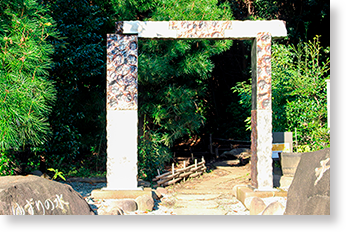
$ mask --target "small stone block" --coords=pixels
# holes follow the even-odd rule
[[[135,201],[130,199],[123,199],[125,200],[120,200],[114,201],[109,204],[109,207],[117,207],[123,210],[124,211],[129,212],[136,211],[137,209],[137,205]]]
[[[95,199],[122,199],[126,198],[131,199],[135,199],[140,196],[145,195],[150,195],[148,196],[152,197],[152,191],[150,190],[144,189],[146,190],[106,190],[96,189],[91,192],[91,197]]]
[[[179,209],[174,209],[174,213],[177,215],[223,215],[227,214],[227,212],[223,210],[217,209],[208,209],[190,208],[177,208]]]
[[[162,198],[162,195],[157,194],[155,190],[152,190],[152,198],[154,201],[159,200]]]
[[[249,207],[250,212],[250,215],[257,215],[263,211],[266,207],[265,203],[264,202],[261,198],[257,197],[256,197],[252,198],[252,199],[250,203],[250,209]]]
[[[251,187],[245,186],[237,186],[239,187],[235,188],[236,192],[235,193],[237,199],[239,200],[246,206],[245,204],[244,204],[246,199],[250,197],[257,197],[261,198],[274,197],[280,196],[281,197],[287,197],[287,191],[254,191]]]
[[[262,215],[283,215],[285,209],[283,205],[279,202],[274,202],[270,204],[263,210]]]
[[[198,195],[207,194],[216,194],[219,192],[216,192],[211,189],[204,188],[202,189],[185,189],[181,191],[181,194],[200,194]],[[223,194],[230,194],[234,195],[234,191],[231,189],[220,189],[220,193]]]
[[[150,182],[139,179],[138,180],[138,187],[142,187],[140,186],[145,187],[151,187],[151,183]]]
[[[100,207],[98,210],[97,214],[100,215],[124,215],[124,211],[120,208],[116,206],[114,207],[110,207],[104,208],[106,207]]]
[[[250,210],[251,206],[250,208],[251,204],[251,203],[253,199],[254,198],[256,197],[247,197],[244,202],[245,203],[243,203],[248,210]]]
[[[152,210],[154,206],[154,201],[152,197],[148,195],[144,195],[137,197],[135,200],[137,204],[137,207],[139,211],[152,211]]]
[[[157,187],[156,191],[157,195],[160,194],[162,196],[166,194],[168,194],[168,190],[162,187]]]
[[[288,190],[292,182],[294,177],[282,176],[280,179],[280,188],[285,189],[283,190]]]

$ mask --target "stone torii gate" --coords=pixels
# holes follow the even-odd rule
[[[143,190],[137,187],[137,156],[138,90],[138,38],[159,39],[230,39],[253,40],[252,51],[252,102],[251,121],[252,131],[251,136],[252,142],[251,147],[252,151],[251,164],[251,184],[257,191],[269,191],[273,189],[272,168],[272,119],[271,96],[271,37],[278,38],[288,36],[284,22],[277,20],[270,21],[163,21],[159,22],[143,21],[124,21],[116,23],[116,34],[107,34],[107,187],[102,190],[130,191]]]

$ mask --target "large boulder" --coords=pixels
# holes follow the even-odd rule
[[[152,197],[148,195],[144,195],[137,197],[135,200],[137,204],[137,207],[139,211],[152,211],[154,206],[154,201]]]
[[[284,207],[280,202],[276,201],[271,203],[263,210],[262,215],[283,215],[285,209]]]
[[[120,199],[122,200],[117,200],[110,203],[109,206],[110,207],[117,207],[121,209],[126,212],[132,212],[137,210],[137,205],[135,201],[131,199]]]
[[[123,210],[123,209],[119,208],[121,207],[115,206],[113,207],[109,206],[105,207],[106,206],[102,206],[98,208],[98,215],[123,215],[125,214]]]
[[[78,192],[74,191],[71,186],[32,175],[26,176],[10,176],[0,177],[0,215],[94,215],[93,211],[89,205]]]
[[[310,153],[305,153],[301,155],[301,158],[293,179],[292,183],[288,191],[286,208],[285,213],[287,215],[330,215],[330,148]]]

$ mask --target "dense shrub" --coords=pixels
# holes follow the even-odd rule
[[[16,166],[20,169],[15,169],[18,173],[22,173],[30,156],[31,148],[41,145],[47,141],[51,133],[48,117],[51,112],[55,99],[56,91],[52,81],[48,79],[49,70],[53,64],[51,58],[55,48],[48,42],[48,38],[53,38],[57,36],[55,28],[55,23],[46,7],[33,0],[0,1],[0,44],[1,48],[0,55],[0,145],[1,157],[0,174],[7,174],[16,173],[13,168]]]
[[[327,102],[326,79],[330,79],[329,68],[329,48],[324,49],[320,45],[319,38],[317,35],[314,40],[306,43],[299,43],[296,47],[289,45],[274,44],[272,47],[272,97],[273,123],[273,131],[290,131],[294,133],[294,138],[297,138],[297,151],[305,151],[318,150],[330,145],[330,135],[327,126]],[[251,84],[244,82],[238,84],[232,90],[240,95],[240,104],[246,109],[251,109]],[[250,117],[246,118],[248,129],[250,125]]]
[[[57,24],[57,29],[60,34],[60,38],[52,38],[51,42],[55,48],[53,56],[54,65],[49,76],[55,82],[57,89],[57,101],[50,118],[53,131],[53,138],[44,144],[41,150],[44,154],[49,167],[58,168],[66,173],[71,170],[78,170],[83,167],[101,170],[105,168],[105,75],[105,25],[108,20],[100,7],[86,0],[56,0],[52,1],[46,1]]]

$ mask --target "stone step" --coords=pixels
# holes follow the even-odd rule
[[[200,200],[212,200],[217,198],[222,194],[203,194],[205,195],[197,194],[179,194],[175,197],[179,200],[189,201]]]
[[[213,201],[202,201],[196,200],[198,201],[177,201],[175,205],[176,208],[182,208],[203,209],[214,209],[218,207],[219,205],[217,202]]]
[[[182,189],[180,193],[183,194],[191,194],[195,195],[195,194],[199,195],[208,194],[219,194],[217,193],[224,194],[229,194],[234,195],[235,190],[234,192],[232,189],[214,189],[216,190],[210,189],[199,188],[195,189]]]
[[[227,212],[223,210],[219,209],[211,209],[193,208],[176,208],[178,209],[174,209],[174,214],[177,215],[223,215],[227,214]]]

